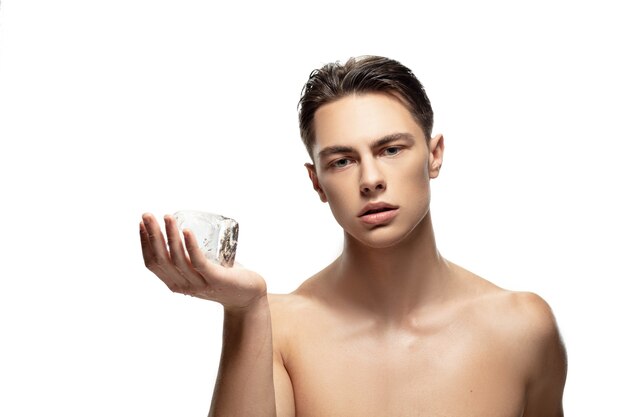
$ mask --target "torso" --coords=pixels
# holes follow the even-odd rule
[[[305,285],[290,295],[271,295],[271,307],[275,349],[279,351],[291,380],[297,417],[366,417],[370,416],[481,417],[520,417],[523,413],[526,383],[523,324],[518,326],[521,319],[514,306],[520,296],[476,280],[476,292],[456,301],[424,313],[400,327],[384,325],[362,314],[353,314],[327,299],[320,285]]]

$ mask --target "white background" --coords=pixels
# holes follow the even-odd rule
[[[624,167],[626,72],[624,57],[625,24],[617,1],[456,2],[320,1],[280,3],[137,0],[77,1],[6,0],[0,5],[0,178],[1,183],[0,406],[1,416],[201,416],[207,414],[219,357],[222,312],[219,305],[173,294],[143,267],[138,237],[139,216],[147,210],[159,216],[184,208],[223,213],[241,222],[238,262],[265,275],[271,292],[288,292],[335,257],[341,248],[341,231],[311,188],[303,165],[308,159],[299,138],[296,104],[309,72],[325,63],[363,54],[391,56],[413,69],[425,86],[435,109],[435,132],[443,132],[447,145],[442,174],[433,184],[432,212],[441,254],[503,287],[537,292],[552,305],[566,343],[570,364],[564,402],[567,416],[595,416],[623,414],[625,362],[623,281],[625,240]]]

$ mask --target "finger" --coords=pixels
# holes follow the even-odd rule
[[[149,243],[152,250],[153,256],[155,260],[164,260],[169,258],[165,245],[165,241],[161,232],[160,227],[157,223],[155,218],[151,214],[146,213],[142,217],[143,222],[146,229]]]
[[[148,268],[154,256],[149,240],[147,231],[143,221],[141,221],[139,225],[140,227],[140,240],[141,244],[142,254],[144,261],[145,266]]]
[[[208,260],[200,248],[193,232],[189,229],[184,229],[183,232],[185,240],[185,246],[189,255],[191,263],[194,269],[200,273],[208,283],[210,283],[222,275],[221,273],[224,268]]]
[[[140,237],[144,262],[145,266],[158,277],[174,292],[177,288],[176,283],[169,278],[157,265],[155,256],[150,243],[147,228],[142,220],[140,223]]]
[[[150,214],[146,213],[142,217],[146,231],[152,254],[152,257],[148,259],[146,267],[154,273],[173,291],[180,292],[188,286],[188,281],[183,278],[180,272],[171,261],[161,229],[155,218]]]
[[[174,264],[179,270],[181,274],[192,286],[196,287],[200,286],[204,287],[208,284],[199,273],[194,270],[190,261],[186,254],[178,229],[175,219],[171,215],[167,215],[164,217],[167,239],[170,252],[170,256]]]

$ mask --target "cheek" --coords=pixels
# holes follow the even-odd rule
[[[349,192],[345,190],[338,187],[328,187],[326,192],[326,196],[331,209],[333,212],[346,208],[350,205]]]
[[[330,177],[321,177],[319,183],[326,196],[329,200],[329,202],[334,201],[341,201],[344,196],[349,192],[349,180],[348,175],[336,176],[337,175]]]
[[[405,187],[413,187],[422,190],[429,187],[429,183],[430,179],[429,176],[428,167],[426,161],[410,161],[402,170],[403,174],[400,181]]]
[[[350,179],[347,174],[341,178],[333,177],[333,179],[320,182],[320,184],[325,194],[331,211],[336,219],[341,223],[341,218],[348,216],[355,210],[355,205],[358,205],[358,188],[355,196],[354,186],[350,187]]]

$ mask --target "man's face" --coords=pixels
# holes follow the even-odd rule
[[[322,201],[329,203],[333,215],[348,235],[371,247],[389,247],[401,241],[411,233],[428,212],[430,199],[429,180],[438,176],[443,154],[443,137],[437,136],[427,142],[423,132],[403,103],[393,95],[378,93],[370,93],[359,95],[351,95],[320,107],[315,114],[314,125],[316,141],[313,147],[314,165],[307,165],[312,182]]]

